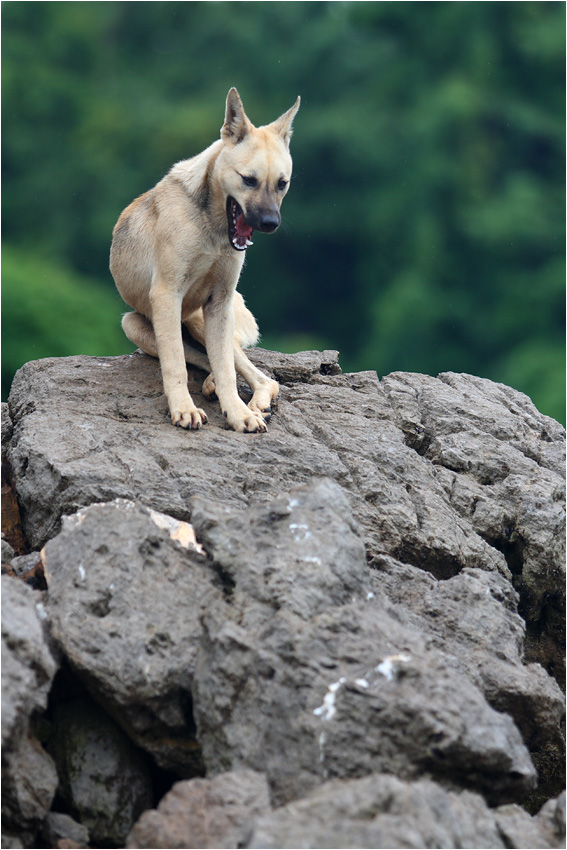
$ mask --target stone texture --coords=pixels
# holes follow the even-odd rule
[[[60,517],[86,505],[119,497],[134,499],[180,519],[189,519],[188,499],[197,493],[236,506],[255,504],[318,476],[332,477],[347,491],[354,515],[362,527],[369,556],[386,554],[447,579],[467,567],[513,574],[528,625],[528,657],[561,676],[563,547],[563,428],[540,413],[526,397],[509,388],[472,376],[447,373],[435,378],[398,372],[379,381],[374,372],[340,375],[335,352],[284,355],[258,350],[251,353],[255,362],[283,382],[279,402],[267,435],[238,435],[228,431],[217,404],[199,396],[203,373],[189,368],[189,387],[209,416],[209,425],[196,435],[170,427],[157,361],[139,353],[119,358],[72,357],[29,362],[16,374],[8,403],[14,427],[9,452],[29,546],[36,550],[59,530]]]
[[[51,805],[57,785],[57,777],[53,763],[33,734],[29,724],[33,715],[46,707],[49,689],[57,668],[57,664],[48,646],[39,615],[43,610],[40,602],[29,588],[14,578],[2,576],[2,812],[3,828],[8,833],[20,834],[30,842]]]
[[[64,846],[70,847],[85,848],[89,847],[89,833],[87,828],[76,821],[68,815],[56,812],[50,812],[47,816],[44,822],[42,835],[46,846],[56,848]],[[65,846],[62,842],[66,842]]]
[[[493,802],[522,798],[535,784],[535,773],[519,734],[509,717],[490,708],[477,688],[437,650],[424,650],[422,634],[408,627],[383,594],[373,594],[362,546],[354,527],[344,522],[346,502],[338,485],[324,480],[240,513],[195,499],[193,521],[198,538],[230,581],[228,598],[211,606],[203,617],[205,632],[197,662],[194,685],[195,715],[206,768],[214,773],[244,765],[267,773],[276,804],[293,799],[329,776],[351,777],[382,770],[408,779],[427,772],[451,785],[481,789]],[[297,576],[293,583],[284,569],[271,571],[280,553],[286,552]]]
[[[19,838],[25,841],[25,846],[34,846],[34,838],[52,804],[58,784],[58,779],[54,763],[35,737],[26,735],[20,740],[17,749],[2,754],[2,821],[4,829],[17,833]]]
[[[211,779],[195,779],[177,783],[160,803],[158,809],[145,812],[133,828],[126,844],[127,848],[146,848],[153,850],[160,848],[234,848],[246,846],[257,818],[269,810],[269,789],[264,775],[248,770],[222,774]]]
[[[43,607],[39,598],[24,584],[10,577],[2,576],[2,746],[4,752],[11,752],[27,731],[30,718],[33,712],[45,708],[51,683],[57,669],[57,663],[50,650],[42,626]]]
[[[564,700],[551,674],[561,680],[564,628],[564,431],[515,390],[467,375],[390,375],[380,381],[374,372],[341,375],[335,351],[283,355],[255,350],[252,359],[283,384],[267,435],[236,434],[228,429],[216,403],[201,398],[202,372],[188,369],[189,389],[210,418],[201,432],[189,433],[170,425],[157,362],[141,354],[117,358],[72,357],[26,364],[12,384],[3,458],[11,492],[17,491],[28,548],[44,551],[33,577],[22,558],[8,568],[27,581],[46,578],[49,590],[29,596],[50,631],[52,643],[105,710],[160,765],[187,779],[208,772],[203,784],[181,783],[158,809],[143,816],[146,846],[189,828],[180,813],[185,799],[204,835],[198,840],[243,843],[250,837],[224,838],[211,829],[231,811],[249,825],[259,813],[226,789],[226,807],[210,790],[228,774],[250,770],[266,775],[273,805],[284,807],[263,816],[258,828],[282,822],[281,841],[290,841],[288,806],[297,806],[306,847],[328,838],[342,846],[556,846],[565,821],[557,795],[562,785]],[[9,677],[8,737],[21,765],[39,745],[30,732],[29,717],[43,710],[53,672],[37,687],[34,677],[47,665],[40,655],[38,667]],[[47,798],[26,821],[22,795],[5,825],[6,841],[30,847],[45,815]],[[207,799],[215,818],[199,822],[199,799]],[[343,831],[327,828],[344,806]],[[534,819],[516,805],[527,797],[529,812],[541,811]],[[62,697],[59,693],[49,711],[54,718]]]
[[[14,550],[5,538],[4,533],[2,533],[1,546],[1,561],[2,565],[11,563],[15,555]]]
[[[471,376],[446,373],[436,379],[425,376],[396,373],[385,378],[383,384],[409,445],[434,465],[451,504],[479,535],[505,555],[521,599],[521,612],[528,625],[527,657],[545,664],[562,681],[565,669],[554,647],[565,642],[565,599],[564,592],[565,560],[565,431],[556,421],[541,415],[527,397],[506,386]]]
[[[426,848],[546,848],[564,846],[558,832],[546,831],[542,823],[517,806],[489,809],[481,797],[468,791],[458,794],[447,792],[434,783],[426,780],[408,783],[391,776],[377,774],[356,780],[328,782],[299,801],[295,801],[260,818],[247,847],[253,848]]]
[[[443,651],[448,664],[465,674],[482,692],[491,706],[512,716],[523,736],[539,774],[538,790],[532,808],[536,808],[551,796],[557,795],[564,787],[564,741],[561,729],[564,712],[564,696],[556,682],[537,664],[525,664],[523,651],[525,624],[517,612],[518,594],[507,580],[498,574],[468,568],[448,580],[439,582],[424,572],[384,557],[375,560],[372,573],[373,589],[386,594],[389,600],[395,603],[400,617],[422,635],[425,646]]]
[[[53,709],[53,730],[50,740],[50,749],[55,761],[59,778],[58,796],[82,825],[87,828],[94,844],[111,843],[115,846],[123,846],[127,835],[140,814],[153,803],[148,757],[135,747],[119,726],[90,700],[82,698],[61,703]]]
[[[138,744],[154,756],[160,766],[177,771],[182,776],[195,776],[203,771],[192,718],[192,676],[201,634],[200,615],[215,597],[221,598],[220,581],[202,554],[170,537],[170,531],[144,506],[120,499],[108,504],[90,506],[65,521],[62,532],[44,548],[44,560],[49,589],[47,607],[53,639],[90,690]]]

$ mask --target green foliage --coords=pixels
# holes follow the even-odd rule
[[[218,136],[227,88],[236,84],[254,123],[268,122],[302,96],[292,148],[296,176],[283,210],[284,224],[277,236],[257,235],[240,285],[268,343],[339,348],[345,368],[427,372],[466,371],[509,383],[530,395],[542,411],[564,419],[564,210],[565,6],[556,2],[237,2],[69,2],[11,2],[3,6],[4,239],[31,254],[36,252],[112,286],[107,267],[110,233],[122,207],[154,184],[174,162],[200,151]],[[5,325],[16,321],[4,305]]]
[[[4,318],[3,330],[2,385],[4,397],[9,388],[14,372],[27,361],[52,356],[64,356],[74,354],[110,355],[130,352],[134,348],[121,331],[120,315],[128,309],[117,293],[94,280],[18,250],[5,248],[2,253],[3,285],[2,289]]]

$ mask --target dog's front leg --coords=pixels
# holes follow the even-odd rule
[[[178,292],[165,282],[157,280],[151,287],[150,300],[152,308],[152,322],[162,374],[164,388],[173,424],[192,429],[198,429],[208,420],[205,412],[195,406],[188,391],[187,384],[187,374],[181,330],[181,297]]]
[[[215,390],[223,412],[232,428],[240,432],[262,432],[267,430],[263,417],[249,408],[240,398],[237,391],[234,358],[234,324],[233,293],[223,291],[219,293],[213,292],[203,308],[205,327],[206,348],[215,382]]]

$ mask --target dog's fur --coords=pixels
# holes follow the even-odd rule
[[[258,328],[236,287],[253,229],[271,233],[280,224],[280,203],[289,188],[292,166],[289,148],[292,122],[301,100],[270,125],[257,128],[248,120],[236,89],[232,88],[227,95],[225,119],[220,139],[196,157],[177,163],[154,188],[125,208],[114,229],[110,260],[111,271],[121,296],[136,312],[125,314],[121,325],[129,339],[146,353],[159,358],[164,388],[173,424],[197,429],[208,420],[203,410],[196,407],[189,394],[185,361],[211,372],[202,387],[208,397],[216,392],[227,421],[236,431],[265,432],[271,402],[278,394],[278,384],[261,373],[244,354],[243,349],[258,342]],[[235,368],[250,386],[254,394],[248,406],[238,397]],[[192,343],[191,339],[205,347],[206,354]]]

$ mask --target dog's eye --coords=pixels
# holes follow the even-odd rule
[[[281,190],[285,189],[288,184],[288,181],[282,178],[278,181],[277,185],[279,190]]]
[[[241,177],[245,186],[250,187],[256,187],[257,185],[257,181],[256,177],[252,176],[249,176],[241,175]]]

